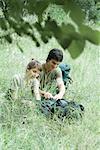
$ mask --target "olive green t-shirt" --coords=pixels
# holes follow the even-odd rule
[[[52,72],[46,72],[45,67],[44,69],[44,64],[42,67],[42,71],[40,75],[40,89],[43,90],[50,92],[53,91],[55,92],[57,87],[57,83],[56,79],[59,77],[62,78],[62,73],[60,68],[59,67],[59,66],[51,71]]]

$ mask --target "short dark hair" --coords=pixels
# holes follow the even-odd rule
[[[52,59],[53,59],[59,62],[62,62],[63,58],[63,52],[60,50],[55,48],[51,50],[50,51],[47,57],[46,62]]]

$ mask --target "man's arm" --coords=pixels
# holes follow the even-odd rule
[[[59,92],[59,93],[54,96],[54,99],[59,100],[57,99],[62,99],[65,93],[65,87],[62,76],[62,72],[60,68],[58,68],[57,71],[57,78],[56,79],[57,85]]]
[[[65,88],[64,83],[62,79],[62,76],[61,76],[56,79],[57,83],[57,86],[59,90],[59,93],[54,96],[53,98],[57,100],[60,99],[62,99],[65,93]]]

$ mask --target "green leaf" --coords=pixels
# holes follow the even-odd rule
[[[20,46],[18,42],[16,44],[20,51],[23,53],[24,51],[21,46]]]
[[[8,29],[6,20],[4,18],[0,18],[0,26],[3,30],[7,30]]]
[[[9,43],[12,43],[12,39],[10,35],[6,35],[5,38]]]
[[[73,40],[69,47],[68,46],[68,50],[72,58],[75,59],[76,58],[83,52],[85,44],[85,40],[80,40],[82,41],[77,40]]]
[[[69,11],[70,12],[70,16],[73,21],[77,24],[79,25],[83,23],[81,22],[83,22],[85,18],[85,14],[84,13],[79,6],[78,6],[71,0],[67,1],[65,1],[65,4],[63,6],[64,10],[66,13],[66,15]]]
[[[96,30],[94,30],[88,26],[84,25],[83,25],[79,27],[79,29],[81,36],[83,36],[85,40],[87,40],[94,44],[99,45],[100,43],[100,32]]]

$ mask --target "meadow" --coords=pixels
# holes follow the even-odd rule
[[[8,44],[7,42],[3,41],[0,45],[0,150],[100,150],[100,118],[99,109],[100,103],[99,98],[100,100],[100,94],[99,90],[100,86],[99,77],[99,70],[100,66],[99,61],[100,58],[99,53],[100,47],[91,44],[91,43],[87,42],[83,52],[80,56],[75,59],[71,58],[67,50],[64,53],[64,58],[63,62],[70,64],[71,68],[71,76],[73,80],[73,84],[71,84],[66,92],[66,99],[73,100],[82,104],[85,108],[85,112],[82,121],[78,121],[74,123],[70,124],[67,121],[63,123],[59,123],[59,121],[46,118],[43,114],[39,113],[37,109],[23,104],[19,101],[15,101],[11,103],[4,97],[6,91],[9,87],[11,78],[14,74],[19,73],[23,74],[25,72],[25,68],[27,64],[32,58],[36,58],[42,62],[44,62],[46,58],[49,51],[53,48],[58,48],[62,49],[55,39],[53,38],[46,44],[41,43],[41,47],[36,47],[33,41],[29,38],[24,36],[25,37],[20,38],[14,35],[14,40],[12,44]],[[31,93],[26,91],[26,99],[30,100],[34,102],[34,97],[31,96]],[[20,47],[24,50],[23,54],[16,45],[16,37]]]

